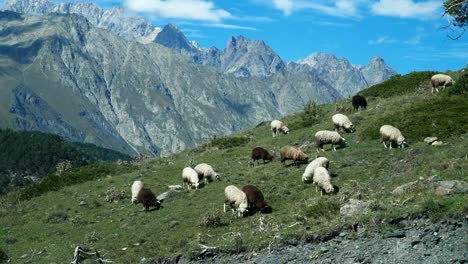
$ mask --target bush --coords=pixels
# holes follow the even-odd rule
[[[453,86],[449,88],[448,93],[451,95],[459,95],[466,94],[468,91],[468,73],[465,73],[457,80]]]
[[[63,212],[59,211],[61,212],[53,212],[48,215],[47,219],[47,223],[52,223],[54,224],[66,222],[68,219],[68,215],[64,212]]]
[[[333,217],[338,214],[340,207],[340,206],[339,202],[331,198],[325,198],[321,197],[311,205],[306,206],[305,211],[305,215],[309,218],[315,219],[324,218],[329,219]]]
[[[309,101],[304,107],[304,111],[300,114],[302,127],[308,127],[318,123],[319,120],[322,113],[320,108],[315,102],[311,101]]]
[[[234,136],[232,137],[228,137],[216,138],[211,141],[208,145],[208,146],[217,147],[220,149],[225,149],[234,147],[243,146],[249,142],[251,140],[247,137],[243,136]]]
[[[214,212],[210,212],[200,217],[199,224],[199,225],[203,227],[218,227],[226,225],[226,224],[222,219],[220,215]]]

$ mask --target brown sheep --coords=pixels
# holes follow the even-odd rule
[[[252,152],[251,157],[254,163],[255,162],[256,164],[257,160],[263,160],[263,163],[268,160],[268,161],[272,161],[274,157],[265,149],[260,147],[257,147],[252,150]]]
[[[161,201],[158,200],[155,195],[151,190],[147,188],[144,188],[140,190],[137,196],[136,203],[142,203],[145,208],[145,212],[148,212],[150,207],[151,206],[156,208],[154,209],[159,209],[161,206]]]
[[[251,208],[255,210],[259,210],[262,213],[271,213],[272,209],[266,202],[262,193],[258,188],[252,185],[247,185],[242,188],[242,191],[246,194],[249,206],[249,208]]]
[[[298,148],[291,146],[285,146],[280,149],[280,155],[283,166],[285,166],[285,161],[288,160],[293,160],[295,165],[299,167],[298,161],[300,161],[304,163],[308,163],[308,156]]]

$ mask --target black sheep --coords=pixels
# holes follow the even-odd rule
[[[242,188],[242,191],[246,194],[249,206],[249,208],[254,208],[252,209],[258,210],[262,213],[271,213],[272,209],[265,201],[264,197],[261,191],[256,187],[252,185],[247,185]]]
[[[155,195],[150,189],[144,188],[142,189],[141,189],[137,196],[137,200],[136,203],[142,203],[145,208],[145,211],[148,212],[150,207],[151,206],[156,208],[154,209],[159,209],[161,206],[161,201],[158,200]]]
[[[355,110],[358,110],[360,106],[362,109],[366,109],[367,105],[367,102],[365,97],[358,95],[356,95],[352,97],[352,104]]]
[[[264,164],[266,160],[271,161],[272,161],[274,157],[265,149],[260,147],[257,147],[252,150],[252,152],[251,157],[254,162],[261,159]]]

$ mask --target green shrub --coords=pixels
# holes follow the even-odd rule
[[[54,224],[66,222],[68,220],[68,216],[67,213],[60,211],[58,212],[53,212],[48,215],[46,222],[48,223],[52,223]]]
[[[435,72],[413,72],[403,76],[399,75],[395,75],[388,80],[384,82],[370,87],[358,93],[359,95],[373,97],[381,97],[386,98],[398,95],[402,95],[416,92],[421,85],[425,83],[429,86],[431,76],[435,74]]]
[[[364,138],[371,139],[376,139],[380,137],[379,130],[382,125],[387,124],[392,125],[400,129],[402,133],[409,141],[409,143],[418,141],[428,136],[436,136],[440,138],[445,138],[456,135],[464,134],[468,129],[468,115],[464,114],[468,112],[467,95],[453,96],[440,96],[430,98],[417,103],[412,104],[399,110],[390,113],[372,121],[362,123],[357,133]]]
[[[209,212],[206,214],[201,216],[199,221],[199,225],[203,227],[218,227],[226,225],[222,218],[218,213],[214,212]]]
[[[243,146],[249,142],[251,140],[247,137],[241,136],[234,136],[230,137],[214,138],[207,146],[217,147],[220,149],[225,149],[234,147]]]
[[[300,115],[302,123],[301,122],[302,127],[308,127],[313,125],[319,122],[321,114],[321,111],[320,106],[318,106],[315,102],[311,101],[310,101],[304,106],[304,110]]]
[[[460,95],[468,93],[468,73],[465,73],[457,80],[453,86],[449,88],[448,93],[451,95]]]

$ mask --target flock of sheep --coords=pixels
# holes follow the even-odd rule
[[[268,213],[272,211],[271,207],[267,204],[261,191],[256,187],[252,185],[246,185],[240,189],[232,184],[224,188],[225,197],[224,204],[224,212],[228,211],[225,207],[229,206],[238,216],[242,216],[249,212],[259,211],[263,213]],[[332,121],[335,129],[334,131],[322,130],[315,133],[315,144],[317,148],[317,152],[324,151],[323,146],[331,143],[331,150],[336,151],[336,145],[346,147],[346,140],[338,133],[341,131],[351,133],[355,131],[354,125],[347,116],[339,113],[332,116]],[[329,160],[324,157],[318,157],[308,164],[302,176],[303,183],[313,183],[316,187],[317,192],[319,187],[323,196],[323,193],[330,194],[334,193],[334,187],[331,183],[331,179],[329,171]],[[195,166],[187,167],[182,170],[182,175],[183,187],[187,186],[188,190],[197,189],[202,184],[206,185],[210,182],[216,179],[220,179],[219,174],[208,164],[202,163]],[[135,181],[131,187],[132,195],[132,203],[142,203],[147,212],[151,206],[157,209],[161,208],[161,203],[151,191],[143,186],[142,181]],[[380,129],[381,141],[385,148],[392,148],[393,143],[399,148],[403,148],[407,145],[406,140],[399,129],[390,125],[383,125]],[[281,162],[284,166],[286,160],[292,160],[295,166],[299,166],[299,163],[308,163],[309,160],[308,155],[298,148],[293,146],[285,146],[280,149],[280,156]],[[439,92],[437,88],[441,86],[444,88],[455,83],[449,76],[441,74],[436,74],[431,79],[432,91]],[[256,164],[261,159],[264,163],[267,161],[272,161],[274,157],[265,148],[257,147],[253,149],[251,154],[252,162]],[[272,136],[276,137],[279,133],[288,134],[290,129],[278,120],[273,120],[270,125]],[[363,96],[357,95],[352,97],[352,105],[357,111],[359,108],[366,109],[367,105],[366,99]]]

